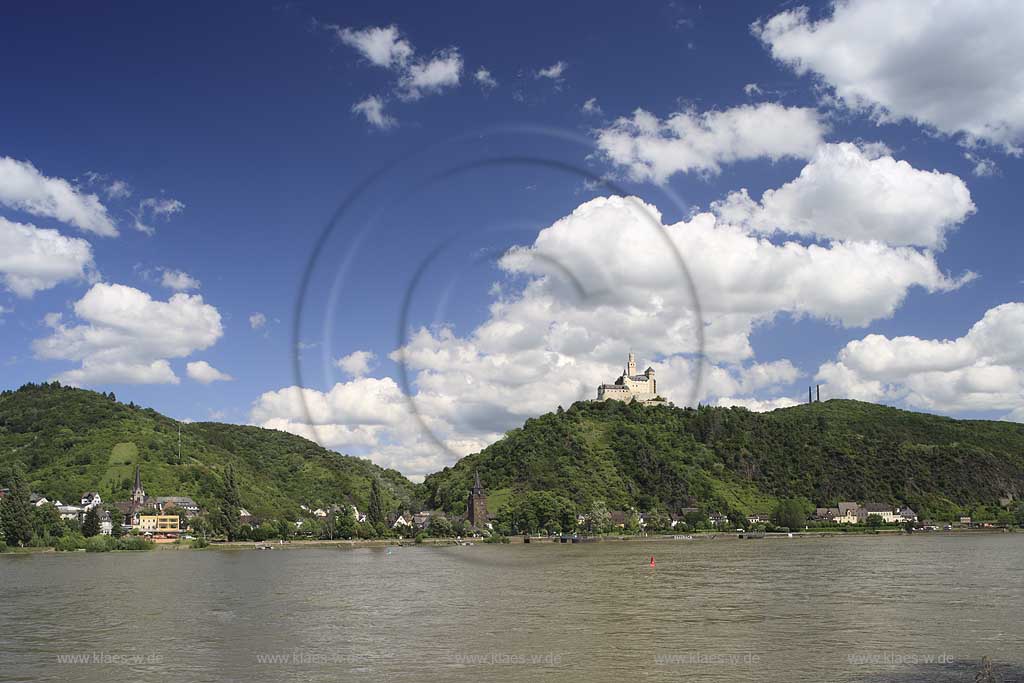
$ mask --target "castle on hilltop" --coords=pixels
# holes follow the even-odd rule
[[[601,384],[598,388],[597,401],[616,400],[626,402],[635,401],[641,403],[660,402],[664,400],[658,396],[654,369],[650,366],[641,374],[637,374],[635,357],[634,353],[630,352],[624,373],[611,384]]]

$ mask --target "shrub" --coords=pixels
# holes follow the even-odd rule
[[[204,538],[194,538],[190,544],[190,548],[195,549],[201,549],[205,548],[209,546],[209,542]]]
[[[506,544],[510,543],[510,539],[506,536],[502,535],[491,535],[483,539],[483,543],[502,543]]]
[[[415,537],[414,542],[417,544],[422,544],[423,542],[426,537],[426,533],[421,531],[421,532],[417,533]]]
[[[116,549],[130,551],[141,551],[153,549],[155,547],[155,543],[140,537],[124,537],[126,538],[119,539],[116,544]]]
[[[8,546],[4,540],[0,539],[0,553],[6,552],[8,550]]]
[[[108,536],[98,535],[87,538],[84,545],[87,552],[108,552],[114,549],[116,545],[116,541]]]
[[[58,551],[74,551],[79,549],[85,547],[85,539],[79,534],[69,533],[58,538],[54,547]]]

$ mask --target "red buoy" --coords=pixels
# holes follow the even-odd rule
[[[655,567],[656,566],[655,559],[653,556],[651,556],[650,561],[650,565],[651,567]]]

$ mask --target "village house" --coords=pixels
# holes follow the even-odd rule
[[[240,524],[247,525],[254,527],[258,527],[260,522],[261,521],[245,508],[239,508],[239,520]]]
[[[727,516],[723,514],[719,513],[711,513],[708,518],[709,523],[716,527],[728,526],[729,520]]]
[[[162,513],[171,515],[173,511],[181,510],[185,512],[187,518],[191,519],[200,513],[200,507],[191,497],[185,496],[160,496],[155,498],[155,508]]]
[[[113,524],[111,515],[109,511],[104,510],[99,513],[100,535],[112,535],[113,529]]]
[[[181,533],[180,522],[180,517],[177,515],[164,515],[140,515],[138,526],[133,527],[156,542],[171,542],[177,539]]]
[[[833,522],[839,524],[861,524],[866,523],[869,517],[873,515],[881,517],[883,522],[889,524],[897,524],[907,522],[916,522],[918,518],[917,513],[908,506],[898,507],[883,503],[870,502],[862,505],[856,502],[848,501],[842,501],[836,508],[826,507],[817,507],[814,516],[816,520]]]
[[[82,508],[87,511],[101,504],[102,500],[100,494],[97,492],[87,492],[82,495],[80,502]]]
[[[866,522],[868,517],[873,515],[880,516],[885,524],[892,524],[897,522],[895,510],[892,506],[887,504],[874,502],[867,502],[858,512],[858,520],[861,522]]]
[[[771,522],[770,513],[760,512],[758,513],[753,513],[747,516],[747,520],[749,524],[766,524]]]

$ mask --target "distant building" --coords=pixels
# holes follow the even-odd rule
[[[84,510],[81,506],[71,505],[62,505],[57,508],[61,518],[68,521],[75,520],[79,520]]]
[[[144,506],[146,502],[146,494],[141,482],[140,466],[138,464],[136,467],[133,487],[131,495],[131,502],[140,507]]]
[[[768,523],[771,521],[769,513],[762,512],[758,513],[753,513],[747,516],[747,520],[749,524]]]
[[[916,512],[907,506],[896,509],[895,514],[897,521],[902,523],[909,522],[918,522],[918,516]]]
[[[870,502],[864,504],[863,508],[858,511],[858,516],[861,521],[867,521],[868,517],[873,515],[881,517],[884,523],[892,524],[898,522],[896,511],[891,505],[880,503],[874,503]]]
[[[413,525],[412,519],[403,514],[399,514],[391,526],[392,529],[398,531],[412,529]]]
[[[728,517],[726,515],[719,513],[714,513],[709,515],[709,521],[712,525],[717,527],[721,526],[728,525],[729,521]]]
[[[177,515],[140,515],[138,524],[136,527],[141,533],[157,537],[168,538],[177,538],[181,531],[180,524],[180,517]]]
[[[840,516],[840,509],[837,507],[817,507],[814,514],[814,519],[821,521],[836,521],[836,518]]]
[[[181,510],[185,512],[188,519],[199,514],[200,510],[199,506],[191,497],[185,496],[159,496],[154,499],[156,510],[169,515],[171,511]]]
[[[475,482],[467,501],[467,512],[466,517],[471,526],[481,528],[485,525],[488,520],[486,501],[486,495],[480,481],[479,473],[475,472]]]
[[[113,530],[112,518],[110,512],[103,510],[98,515],[100,527],[100,534],[105,535],[111,535]]]
[[[616,400],[625,402],[636,401],[641,403],[660,402],[656,388],[655,372],[652,367],[648,367],[643,374],[637,374],[634,352],[630,352],[624,373],[611,384],[599,384],[597,401]]]
[[[87,492],[82,495],[80,502],[82,507],[86,510],[88,510],[101,504],[102,500],[100,494],[97,492]]]

